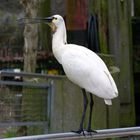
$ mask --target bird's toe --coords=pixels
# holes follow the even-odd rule
[[[76,131],[71,131],[78,134],[83,134],[85,137],[85,134],[84,129],[80,129]]]
[[[98,132],[96,130],[88,129],[86,130],[90,135],[95,134]]]

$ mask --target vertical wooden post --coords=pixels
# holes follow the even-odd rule
[[[117,0],[111,1],[113,0],[108,0],[108,14],[109,20],[108,18],[109,24],[109,42],[110,52],[115,55],[116,61],[120,69],[119,82],[119,95],[121,103],[120,121],[120,125],[123,126],[127,126],[134,125],[135,123],[135,119],[134,96],[133,85],[132,66],[132,50],[131,31],[131,0]]]
[[[27,24],[26,26],[25,24],[24,35],[24,71],[31,72],[35,72],[36,66],[37,49],[38,45],[38,28],[37,24],[31,25],[32,24]],[[31,18],[35,17],[37,16],[38,8],[38,0],[33,0],[35,1],[29,0],[21,0],[22,5],[25,7],[25,16]]]
[[[113,66],[115,65],[113,56],[108,55],[104,55],[104,54],[109,53],[110,53],[109,50],[110,50],[108,34],[109,34],[108,31],[110,27],[108,23],[108,21],[110,17],[108,15],[108,0],[90,0],[89,6],[90,10],[89,11],[90,13],[94,12],[97,16],[98,17],[99,33],[100,49],[103,54],[101,54],[101,58],[104,60],[108,67]],[[118,115],[119,109],[119,100],[118,98],[113,100],[113,105],[111,106],[102,105],[103,110],[104,108],[104,113],[103,115],[98,112],[96,112],[96,114],[106,117],[104,118],[105,122],[105,128],[110,128],[119,127],[119,113]],[[113,76],[117,82],[118,80],[117,75],[118,77],[118,73],[115,73]],[[95,122],[95,127],[99,125],[96,124],[96,122],[99,122],[94,118],[93,118]],[[97,110],[101,109],[97,107]]]
[[[108,35],[107,37],[108,29],[108,13],[107,15],[108,11],[107,0],[97,0],[93,1],[93,3],[92,8],[94,12],[97,16],[98,17],[99,29],[99,39],[100,43],[99,41],[101,53],[108,53],[108,48],[109,50],[108,45]]]
[[[51,39],[50,28],[45,24],[40,24],[40,28],[38,29],[40,29],[39,40],[39,45],[42,47],[40,48],[49,52],[51,51]],[[50,16],[51,9],[50,11],[51,4],[50,0],[40,0],[39,7],[39,16],[41,17],[45,17]]]

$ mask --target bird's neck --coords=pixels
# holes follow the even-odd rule
[[[58,46],[57,44],[59,43],[64,44],[68,43],[67,42],[66,28],[64,24],[63,24],[57,28],[56,32],[53,33],[53,38],[52,42],[55,47],[56,44],[58,48]]]
[[[65,44],[67,44],[67,42],[66,38],[67,38],[65,25],[63,23],[60,27],[59,25],[59,29],[58,27],[55,33],[53,33],[52,43],[52,47],[53,53],[57,60],[61,63],[61,57],[63,52],[65,48]]]

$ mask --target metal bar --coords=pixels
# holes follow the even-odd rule
[[[62,133],[50,134],[42,135],[29,136],[13,138],[0,139],[3,140],[70,140],[74,139],[72,140],[90,139],[101,139],[122,137],[128,137],[132,136],[130,137],[140,136],[140,127],[131,127],[127,128],[121,128],[109,129],[97,130],[97,133],[93,133],[92,135],[86,132],[85,131],[85,135],[81,134],[77,134],[72,132]]]
[[[0,80],[0,85],[5,85],[18,86],[32,87],[37,88],[49,88],[49,84],[45,83],[40,83],[42,84],[38,83],[25,82],[21,82],[17,81],[19,82],[13,81],[6,81]]]
[[[4,71],[0,71],[0,75],[3,76],[10,76],[8,77],[15,76],[28,77],[32,77],[45,78],[52,78],[57,79],[65,77],[66,76],[59,75],[55,75],[41,74],[37,73],[23,72],[18,72]]]

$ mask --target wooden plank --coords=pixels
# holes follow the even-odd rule
[[[64,105],[63,109],[64,113],[64,118],[63,122],[64,126],[63,130],[65,131],[78,130],[81,119],[82,112],[83,106],[83,102],[81,89],[75,85],[67,79],[63,79],[63,93]]]
[[[114,0],[116,1],[109,0],[108,3],[109,8],[108,9],[108,13],[109,19],[108,17],[109,29],[109,40],[110,52],[115,55],[116,62],[120,69],[119,80],[118,78],[119,96],[121,105],[120,110],[121,108],[120,115],[120,125],[123,126],[127,126],[134,125],[135,123],[135,116],[134,97],[133,84],[132,65],[132,54],[131,56],[132,50],[131,31],[131,2],[130,0],[126,1],[120,1]],[[123,111],[126,110],[128,111]]]
[[[96,0],[94,1],[92,0],[93,2],[92,1],[93,5],[92,4],[93,8],[91,7],[92,8],[94,13],[97,15],[98,19],[99,35],[99,39],[100,49],[101,53],[108,53],[109,47],[108,49],[107,36],[107,32],[108,28],[107,24],[109,23],[107,23],[108,17],[108,11],[107,0]]]
[[[107,113],[106,106],[103,99],[99,98],[95,96],[94,95],[94,100],[93,115],[93,119],[92,117],[93,122],[92,127],[95,129],[102,129],[107,128]]]
[[[50,94],[52,94],[51,105],[50,120],[49,124],[50,124],[49,128],[49,132],[55,132],[53,133],[60,132],[63,130],[63,101],[62,86],[62,81],[60,80],[54,80],[52,81],[53,83],[53,92]]]
[[[39,38],[40,36],[39,42],[40,40],[39,44],[40,43],[39,45],[41,46],[41,49],[46,50],[49,52],[51,51],[51,40],[50,42],[51,38],[51,34],[50,30],[46,24],[40,24],[39,27],[40,31]],[[42,17],[47,17],[51,16],[51,1],[49,0],[43,0],[39,1],[39,16]]]

